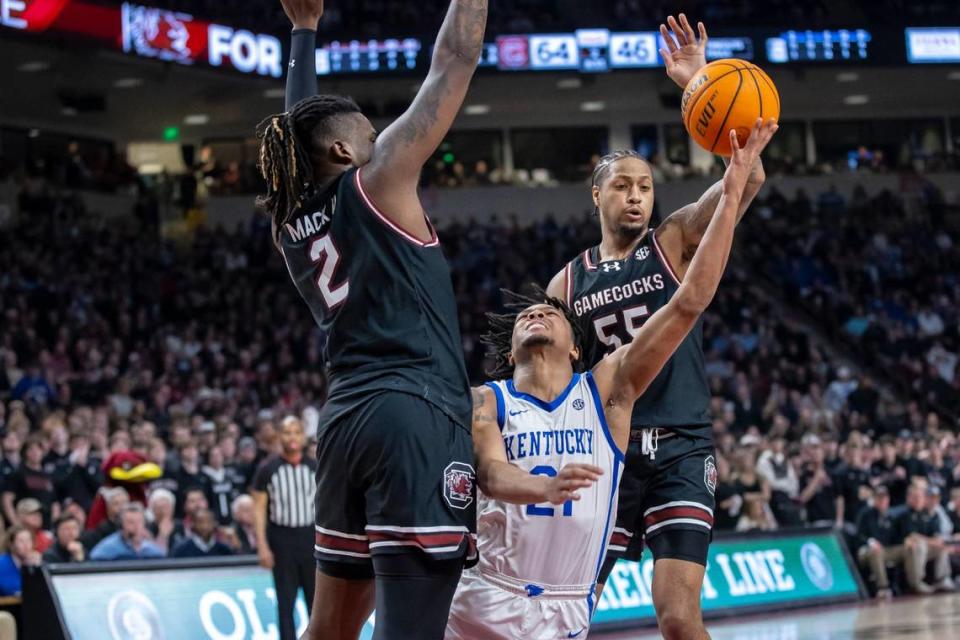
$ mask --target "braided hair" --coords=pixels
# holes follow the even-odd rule
[[[257,198],[257,205],[272,217],[278,228],[287,222],[311,193],[311,184],[314,178],[314,168],[312,158],[318,150],[314,148],[315,141],[331,133],[334,117],[344,114],[361,113],[361,108],[350,98],[333,95],[317,95],[297,102],[289,111],[267,117],[257,125],[256,134],[260,142],[259,159],[259,169],[266,183],[266,194]]]
[[[591,187],[600,187],[602,183],[606,180],[614,164],[618,161],[627,158],[632,158],[637,159],[649,165],[645,158],[634,150],[629,149],[625,150],[616,150],[602,157],[597,163],[594,169],[591,180]],[[599,216],[599,207],[594,207],[593,216]]]
[[[582,359],[583,353],[583,333],[572,311],[561,299],[549,296],[543,288],[532,283],[533,296],[529,296],[504,289],[500,289],[506,299],[504,306],[509,312],[500,314],[490,312],[486,314],[488,329],[479,339],[486,348],[486,355],[493,360],[493,364],[486,372],[494,379],[501,379],[511,377],[515,368],[509,357],[512,350],[513,331],[518,317],[521,312],[533,305],[544,304],[550,305],[560,311],[571,326],[574,345],[577,349],[579,354],[573,365],[574,371],[581,372],[586,368]]]

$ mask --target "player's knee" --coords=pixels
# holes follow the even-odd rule
[[[669,605],[662,608],[657,615],[660,632],[665,640],[698,640],[705,636],[705,630],[701,620],[700,612],[691,607],[680,605]]]

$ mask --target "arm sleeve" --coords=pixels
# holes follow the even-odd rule
[[[289,110],[298,102],[306,98],[316,95],[318,91],[316,68],[316,32],[309,29],[294,29],[291,35],[291,51],[286,84],[286,100],[285,109]]]

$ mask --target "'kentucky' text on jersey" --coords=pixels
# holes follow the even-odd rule
[[[594,588],[614,525],[623,458],[607,426],[602,403],[591,373],[574,373],[566,389],[550,403],[517,390],[511,380],[486,383],[496,395],[498,420],[505,449],[510,463],[533,475],[556,476],[564,466],[573,463],[591,464],[604,470],[596,484],[579,491],[581,499],[560,505],[544,504],[514,505],[478,494],[478,527],[479,565],[463,575],[451,611],[447,638],[514,640],[518,638],[549,638],[586,637],[594,605]]]
[[[651,228],[638,242],[632,253],[624,260],[599,262],[599,247],[590,248],[572,260],[566,267],[566,301],[576,316],[585,337],[584,363],[590,368],[617,348],[631,341],[647,318],[667,303],[677,290],[680,283],[666,259]],[[709,424],[709,386],[704,372],[701,318],[635,405],[632,416],[632,426],[636,428],[657,427],[696,427]]]
[[[325,355],[331,381],[321,429],[373,393],[386,390],[406,392],[427,400],[468,430],[471,413],[469,385],[462,357],[462,344],[449,269],[432,226],[430,240],[424,242],[404,231],[382,213],[363,190],[361,179],[362,169],[347,171],[326,190],[305,202],[297,215],[275,232],[290,274],[327,339]]]

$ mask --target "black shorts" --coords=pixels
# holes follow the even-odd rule
[[[623,558],[634,561],[640,561],[645,542],[668,531],[685,530],[706,533],[706,536],[685,536],[684,540],[701,541],[702,548],[690,549],[678,549],[673,545],[670,557],[685,559],[702,558],[705,563],[713,526],[714,494],[716,483],[715,451],[710,437],[682,434],[660,439],[653,459],[641,453],[641,442],[638,431],[633,431],[627,453],[624,474],[620,484],[617,521],[608,549],[607,560]],[[655,559],[658,548],[654,546]]]
[[[324,431],[317,444],[317,472],[315,557],[321,570],[334,575],[373,576],[372,557],[414,553],[436,560],[464,559],[468,564],[476,562],[476,482],[471,434],[439,409],[416,396],[400,392],[388,391],[369,396]]]

